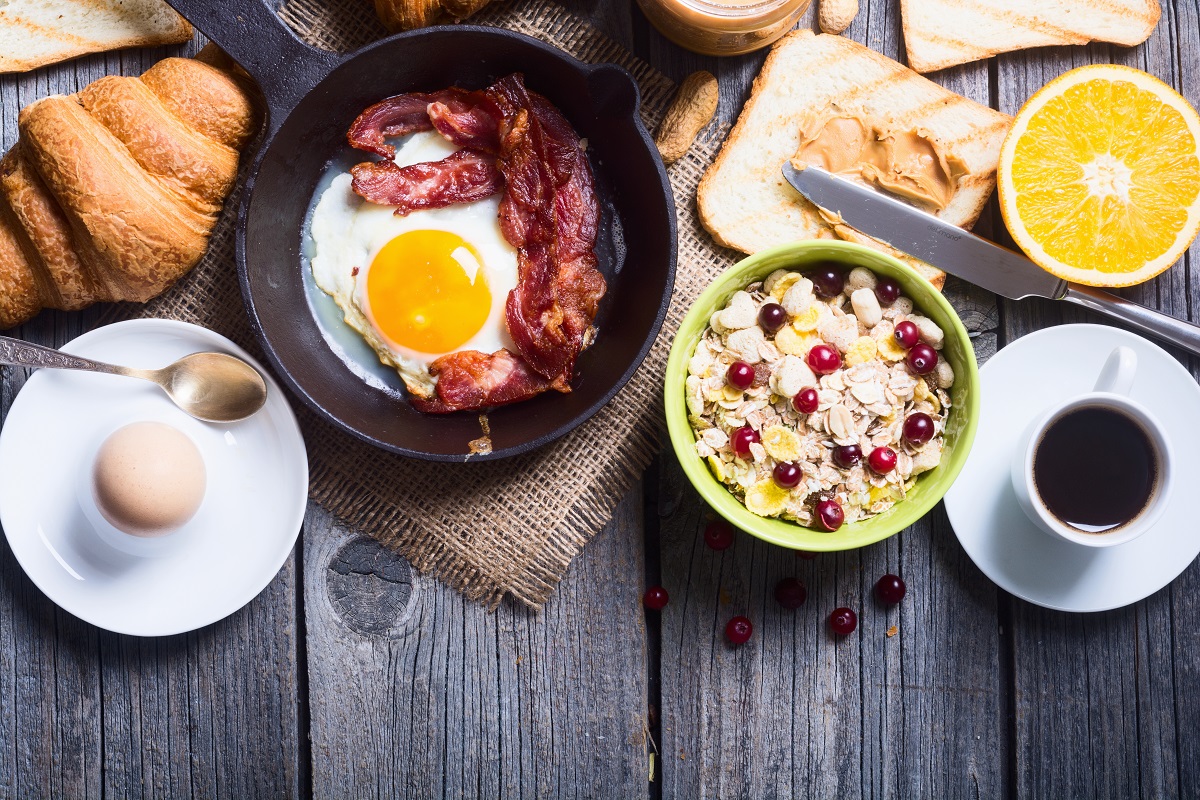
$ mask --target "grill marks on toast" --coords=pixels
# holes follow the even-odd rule
[[[1079,45],[1094,41],[1107,41],[1126,46],[1136,45],[1147,39],[1160,18],[1161,10],[1156,0],[1011,0],[1007,3],[1000,0],[901,0],[902,26],[910,65],[919,72],[928,72],[1024,48],[1048,45]]]

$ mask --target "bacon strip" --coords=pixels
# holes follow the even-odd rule
[[[518,283],[506,302],[506,322],[519,352],[535,371],[549,379],[555,389],[566,392],[601,299],[607,288],[603,277],[596,268],[594,249],[599,217],[592,172],[576,135],[560,112],[541,96],[527,91],[519,74],[504,78],[486,91],[505,115],[498,165],[508,185],[500,209],[502,230],[509,242],[518,248]]]
[[[356,119],[348,131],[347,138],[351,146],[388,159],[394,158],[395,148],[385,142],[385,137],[399,136],[436,129],[459,146],[495,152],[498,145],[498,113],[493,113],[490,101],[481,92],[470,92],[454,87],[430,93],[410,93],[389,97],[365,109]],[[434,105],[438,108],[436,120],[430,110]]]
[[[477,351],[462,351],[446,355],[434,361],[430,368],[431,374],[437,377],[437,397],[432,399],[411,398],[412,405],[420,412],[439,414],[498,406],[530,399],[550,388],[550,382],[531,370],[521,358],[507,350],[502,349],[490,355]]]
[[[474,151],[462,149],[439,161],[414,164],[401,168],[391,161],[363,162],[351,168],[353,190],[367,200],[376,203],[396,206],[395,215],[403,216],[415,210],[439,208],[458,203],[471,202],[494,195],[503,188],[504,181],[492,158]]]

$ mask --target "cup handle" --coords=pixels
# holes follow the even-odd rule
[[[1132,349],[1126,346],[1119,346],[1113,350],[1107,359],[1100,373],[1092,391],[1110,393],[1129,396],[1137,369],[1137,355]]]

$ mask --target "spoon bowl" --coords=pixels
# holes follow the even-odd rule
[[[0,363],[27,367],[68,369],[139,378],[157,384],[182,411],[202,421],[217,423],[232,423],[248,418],[261,409],[267,400],[267,385],[255,367],[236,357],[218,352],[204,352],[188,355],[161,369],[149,370],[106,364],[15,339],[0,336]]]

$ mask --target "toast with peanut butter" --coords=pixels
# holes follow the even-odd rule
[[[696,198],[701,222],[719,244],[748,253],[799,239],[840,238],[866,244],[900,257],[899,252],[822,213],[784,181],[780,167],[789,160],[800,167],[811,163],[891,193],[964,228],[974,225],[993,189],[1000,148],[1012,118],[947,90],[894,61],[844,37],[799,31],[785,37],[773,48],[754,84],[752,94],[717,158],[700,183]],[[940,288],[945,274],[905,255],[903,259]]]
[[[1092,41],[1102,41],[1127,46],[1138,45],[1148,38],[1159,20],[1161,12],[1158,0],[1065,0],[901,0],[902,23],[908,62],[914,70],[924,73],[989,57],[1001,53],[1040,46],[1085,44]]]

